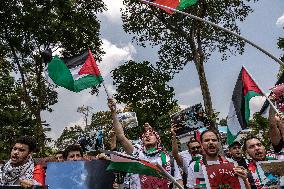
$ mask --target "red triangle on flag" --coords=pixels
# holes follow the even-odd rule
[[[89,49],[89,53],[87,58],[85,62],[80,70],[78,74],[80,75],[87,74],[98,76],[100,76],[101,75],[95,60],[93,56],[91,51]]]

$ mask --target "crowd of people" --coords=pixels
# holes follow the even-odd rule
[[[128,173],[124,174],[123,181],[118,183],[116,178],[113,184],[113,188],[118,189],[161,189],[178,188],[178,185],[191,189],[196,188],[206,188],[206,176],[204,172],[204,167],[211,165],[218,164],[234,163],[234,177],[238,177],[246,189],[259,189],[272,187],[281,188],[284,184],[284,178],[263,172],[261,168],[257,162],[270,160],[283,159],[284,145],[284,123],[281,115],[277,115],[271,109],[269,117],[270,133],[271,143],[273,147],[268,153],[260,139],[255,136],[247,136],[243,142],[236,141],[229,145],[226,154],[224,154],[224,149],[220,141],[220,135],[214,130],[208,129],[201,133],[200,139],[191,138],[187,144],[188,150],[184,152],[179,152],[178,140],[176,134],[178,129],[175,124],[171,124],[172,144],[172,151],[168,152],[164,149],[158,132],[151,126],[147,123],[144,124],[144,131],[141,135],[139,144],[134,144],[126,136],[123,128],[117,116],[116,104],[113,99],[109,99],[108,104],[112,115],[113,123],[113,128],[110,134],[109,141],[111,145],[111,150],[117,150],[116,142],[119,142],[123,149],[123,153],[138,159],[145,160],[151,163],[161,165],[177,182],[173,183],[168,179],[158,177]],[[37,185],[45,185],[45,177],[46,161],[43,163],[37,163],[33,160],[32,155],[36,148],[36,142],[31,136],[23,136],[15,141],[11,149],[10,159],[3,163],[0,173],[0,186],[20,185],[24,188],[28,188]],[[58,151],[50,161],[62,162],[65,161],[84,161],[98,159],[110,160],[112,159],[104,154],[100,154],[95,157],[86,157],[80,145],[75,144],[66,147],[65,151]]]

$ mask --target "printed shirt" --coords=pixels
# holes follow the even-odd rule
[[[156,177],[147,176],[143,175],[134,174],[130,176],[130,188],[133,189],[158,189],[156,188],[163,189],[168,189],[170,184],[168,180],[167,179],[163,179]],[[162,162],[160,153],[156,153],[158,154],[152,156],[148,156],[144,154],[142,148],[138,145],[139,146],[134,146],[133,156],[140,159],[148,161],[152,163],[157,163],[161,165],[162,165]],[[182,178],[178,167],[176,162],[174,160],[174,178],[177,180],[181,180]],[[163,167],[168,171],[166,172],[171,173],[170,155],[166,154],[166,165]]]
[[[248,168],[253,178],[255,187],[258,189],[264,189],[269,188],[269,186],[272,180],[276,178],[271,175],[266,175],[263,170],[260,166],[260,165],[252,161],[247,161]],[[278,157],[274,154],[267,154],[265,160],[276,160],[277,158]]]
[[[202,170],[202,166],[206,166],[202,163],[202,160],[198,160],[196,161],[191,161],[190,165],[189,166],[188,173],[187,182],[186,186],[189,188],[196,188],[194,187],[206,188],[205,179],[205,178],[204,174]],[[218,161],[207,161],[207,164],[210,165],[216,164],[220,164],[220,160],[216,160]],[[229,162],[226,159],[220,158],[222,162],[221,163]]]

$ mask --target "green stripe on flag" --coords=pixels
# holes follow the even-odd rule
[[[148,166],[143,165],[142,163],[136,162],[110,162],[109,166],[107,168],[108,171],[119,171],[128,173],[132,173],[145,175],[150,176],[160,177],[161,178],[166,176],[161,172],[156,171],[158,170],[152,168]]]
[[[180,3],[178,7],[177,6],[177,10],[182,10],[197,3],[198,0],[180,0]]]
[[[84,89],[95,86],[101,83],[102,83],[103,79],[102,76],[97,77],[93,75],[87,75],[74,81],[74,92],[79,92]]]
[[[234,136],[229,129],[228,127],[227,132],[227,141],[228,145],[232,144],[236,138],[237,138],[238,134]]]
[[[74,80],[70,71],[64,62],[57,56],[55,56],[49,64],[48,62],[48,69],[47,67],[48,72],[48,76],[52,79],[54,83],[65,88],[69,90],[74,91]]]

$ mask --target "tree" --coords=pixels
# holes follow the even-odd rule
[[[263,117],[262,115],[257,112],[253,115],[253,119],[251,121],[250,119],[250,124],[249,124],[253,131],[252,132],[253,135],[256,136],[261,136],[261,139],[264,145],[267,149],[269,149],[271,140],[270,142],[269,127],[269,123],[268,119]]]
[[[0,155],[0,159],[8,159],[10,154],[10,149],[13,144],[15,139],[19,137],[24,133],[27,135],[33,136],[35,132],[35,119],[30,115],[30,110],[23,106],[22,107],[22,102],[20,96],[22,91],[20,86],[18,82],[14,80],[14,78],[10,75],[12,67],[8,62],[0,58],[0,105],[1,103],[0,110],[0,126],[1,124],[0,131],[1,132],[0,139],[0,146],[1,150]]]
[[[93,110],[93,108],[89,106],[83,106],[85,105],[82,106],[77,108],[77,112],[83,114],[85,123],[85,127],[89,126],[88,125],[88,118],[91,111],[92,108]]]
[[[58,139],[56,140],[55,145],[59,150],[63,150],[69,145],[78,144],[80,137],[84,135],[84,133],[83,129],[79,126],[75,125],[74,127],[69,127],[71,128],[65,127],[62,133]]]
[[[173,76],[181,70],[190,62],[194,63],[199,76],[200,85],[203,97],[204,104],[206,112],[209,116],[213,114],[213,110],[210,93],[208,86],[204,69],[204,64],[210,57],[213,52],[218,51],[222,56],[222,60],[226,59],[230,54],[244,53],[244,42],[230,34],[208,25],[190,18],[178,13],[177,14],[169,15],[162,10],[154,6],[146,5],[139,1],[135,0],[124,0],[125,7],[122,13],[123,27],[125,32],[135,34],[133,39],[138,44],[144,47],[148,44],[154,46],[158,44],[160,48],[158,52],[160,61],[157,64],[163,71]],[[200,0],[197,4],[184,10],[184,11],[218,24],[236,33],[240,33],[237,23],[244,20],[252,10],[248,4],[249,0],[242,1],[240,0],[225,0],[227,1],[218,0],[210,1]]]
[[[139,127],[130,129],[126,131],[127,136],[131,139],[137,139],[137,136],[140,136],[142,131],[143,125],[147,122],[151,124],[154,128],[162,133],[170,128],[170,122],[165,123],[167,124],[160,125],[160,117],[165,116],[169,117],[171,111],[177,107],[177,102],[174,98],[174,89],[166,83],[171,79],[168,75],[163,73],[157,68],[153,66],[150,62],[146,61],[139,63],[132,61],[128,61],[123,65],[113,70],[113,75],[114,83],[117,88],[117,94],[114,95],[118,103],[123,103],[127,105],[128,112],[129,111],[137,112],[136,113],[138,119]]]
[[[69,0],[62,1],[62,0],[45,1],[35,0],[31,1],[19,0],[3,1],[0,8],[0,53],[9,62],[13,70],[19,79],[18,83],[21,89],[19,94],[21,98],[21,105],[29,110],[30,116],[35,118],[35,133],[40,144],[40,146],[44,146],[45,137],[41,112],[46,110],[52,111],[51,106],[57,102],[57,94],[54,90],[54,86],[48,85],[43,76],[44,69],[46,65],[43,61],[41,55],[43,51],[49,48],[56,49],[60,49],[63,56],[75,55],[80,53],[88,47],[96,53],[96,58],[98,61],[103,53],[101,46],[102,42],[99,37],[99,33],[100,25],[97,19],[96,14],[103,11],[105,7],[102,0],[79,1]]]

